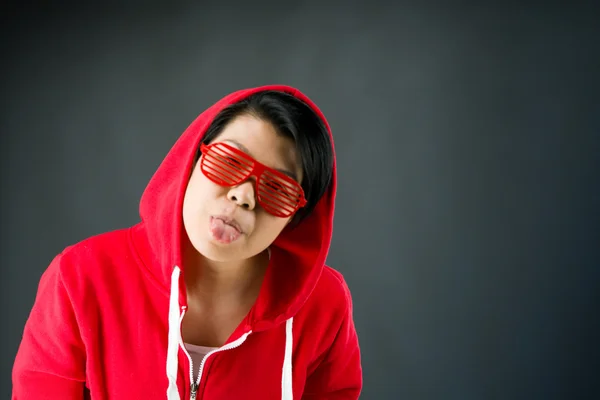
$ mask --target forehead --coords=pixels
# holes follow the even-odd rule
[[[302,179],[302,175],[301,160],[293,139],[279,134],[272,124],[264,120],[248,115],[244,115],[236,118],[230,122],[213,142],[225,142],[237,147],[259,162],[267,166],[278,170],[292,176],[299,181]]]

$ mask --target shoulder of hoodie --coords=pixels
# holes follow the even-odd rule
[[[310,296],[294,318],[294,325],[303,330],[305,337],[304,345],[313,350],[306,350],[312,352],[312,357],[318,364],[329,351],[335,340],[343,329],[354,325],[352,311],[352,301],[350,291],[341,273],[325,264],[317,283]]]
[[[318,309],[319,310],[330,315],[333,314],[343,318],[352,313],[352,299],[350,290],[341,272],[329,266],[325,265],[318,281],[304,308],[311,313]]]
[[[59,274],[63,283],[69,286],[99,283],[98,280],[110,280],[114,277],[113,272],[118,269],[129,269],[126,267],[138,265],[136,261],[137,255],[132,246],[130,238],[130,228],[123,228],[94,235],[66,247],[54,259],[47,272],[51,272],[54,267]]]

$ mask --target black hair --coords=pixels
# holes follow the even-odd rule
[[[209,144],[222,132],[227,125],[237,117],[244,115],[251,115],[271,123],[279,134],[294,140],[296,147],[301,159],[303,178],[301,185],[304,191],[307,202],[306,206],[298,210],[290,225],[295,226],[308,216],[325,193],[331,183],[333,172],[333,148],[329,133],[322,119],[305,103],[292,95],[278,91],[261,91],[227,107],[220,112],[211,123],[203,139],[203,144]],[[199,148],[195,162],[201,157]]]

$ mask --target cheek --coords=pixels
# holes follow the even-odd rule
[[[259,237],[261,241],[269,242],[268,244],[274,241],[287,225],[290,218],[285,219],[279,218],[263,213],[256,219],[256,229],[254,233]]]
[[[209,184],[205,181],[204,177],[200,171],[196,169],[190,178],[185,194],[183,208],[183,219],[189,223],[194,219],[196,219],[202,208],[205,203],[205,200],[207,196],[212,189]]]

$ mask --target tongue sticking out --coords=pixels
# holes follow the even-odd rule
[[[223,220],[216,218],[211,218],[210,225],[210,232],[213,238],[222,243],[228,244],[238,239],[242,235],[237,229],[230,225],[226,224]]]

